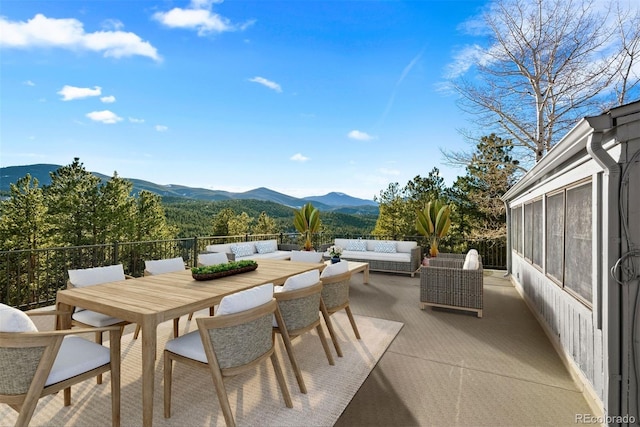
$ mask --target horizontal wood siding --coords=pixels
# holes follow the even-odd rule
[[[594,391],[603,402],[605,385],[604,370],[604,351],[601,331],[594,327],[593,317],[590,309],[586,307],[546,277],[540,271],[514,252],[512,256],[513,262],[513,278],[522,288],[548,333],[556,339],[556,343],[562,348],[566,356],[572,360],[574,365],[590,383]]]

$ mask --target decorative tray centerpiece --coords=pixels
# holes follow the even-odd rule
[[[237,274],[252,271],[257,269],[258,265],[254,260],[242,260],[240,261],[232,261],[225,263],[199,267],[194,267],[191,269],[192,273],[192,277],[196,280],[210,280]]]

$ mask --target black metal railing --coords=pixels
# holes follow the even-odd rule
[[[298,232],[273,234],[200,237],[138,242],[117,242],[109,244],[20,250],[0,251],[0,302],[25,310],[53,304],[58,290],[67,288],[67,270],[118,264],[122,264],[126,274],[136,277],[143,276],[144,260],[171,258],[181,256],[189,268],[196,265],[198,253],[204,252],[207,245],[215,244],[276,239],[280,245],[290,248],[303,247],[303,238]],[[482,242],[467,242],[467,247],[456,246],[458,253],[472,247],[476,248],[482,256],[484,268],[506,269],[506,247],[503,243],[484,241]],[[416,240],[423,248],[426,243],[423,236],[407,236],[400,238],[390,236],[336,235],[318,233],[312,237],[313,246],[318,250],[323,250],[334,242],[334,238],[353,238],[397,240]]]

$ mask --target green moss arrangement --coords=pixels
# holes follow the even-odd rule
[[[192,274],[211,274],[225,272],[235,270],[253,268],[257,268],[257,264],[256,261],[250,260],[242,260],[238,261],[232,261],[225,263],[207,266],[196,267],[191,268]]]

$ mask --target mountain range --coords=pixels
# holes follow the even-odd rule
[[[162,185],[147,181],[133,178],[125,178],[133,184],[133,193],[135,194],[142,190],[146,190],[158,194],[164,198],[178,198],[214,201],[241,199],[252,199],[273,202],[295,208],[299,208],[308,202],[312,202],[314,206],[323,211],[336,211],[353,214],[364,213],[377,213],[378,205],[375,201],[353,197],[343,193],[332,192],[322,196],[312,196],[301,198],[297,198],[262,187],[240,193],[183,186],[174,184]],[[11,166],[0,168],[0,191],[5,193],[10,190],[10,184],[15,183],[21,178],[29,174],[38,180],[40,186],[49,185],[51,181],[50,174],[60,168],[60,165],[48,164],[35,164],[20,166]],[[112,177],[96,172],[90,172],[105,181]]]

